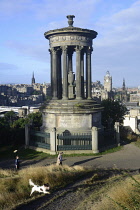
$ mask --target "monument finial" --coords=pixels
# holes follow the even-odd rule
[[[66,18],[67,16],[68,20],[69,27],[73,27],[73,21],[74,23],[73,18],[75,18],[75,16],[73,15],[67,15]]]

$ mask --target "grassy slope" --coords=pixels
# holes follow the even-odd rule
[[[122,175],[110,177],[109,179],[99,180],[99,184],[93,192],[91,187],[91,192],[88,198],[86,196],[86,199],[80,203],[80,205],[75,209],[77,210],[81,210],[86,209],[95,210],[130,210],[135,209],[139,210],[140,208],[140,195],[139,197],[140,191],[140,175],[130,176],[126,173],[125,176],[120,176]]]
[[[113,192],[116,191],[116,184],[114,189],[114,183],[117,183],[118,188],[122,190],[118,190],[118,194],[123,191],[123,190],[121,179],[122,177],[111,179],[106,179],[102,180],[100,176],[99,175],[99,180],[98,178],[97,181],[95,176],[93,180],[97,183],[97,182],[103,186],[99,189],[97,186],[97,190],[95,190],[93,194],[91,194],[89,198],[83,202],[82,203],[82,207],[89,205],[94,207],[90,209],[97,209],[102,210],[102,208],[107,209],[125,209],[125,206],[127,206],[127,202],[128,201],[128,203],[133,203],[130,205],[136,205],[136,209],[140,209],[140,197],[137,196],[132,199],[129,200],[130,194],[126,196],[124,192],[122,196],[116,201],[116,195],[113,195]],[[54,156],[28,149],[11,147],[11,146],[7,147],[1,147],[0,150],[0,159],[8,159],[12,157],[12,159],[14,155],[13,151],[16,149],[20,150],[20,157],[23,159],[35,159],[35,160],[39,159],[56,157]],[[19,175],[14,172],[10,171],[4,172],[5,171],[0,172],[0,176],[2,180],[9,178],[17,182],[19,179]],[[22,186],[22,189],[17,189],[22,192],[20,193],[24,195],[24,189],[27,193],[25,195],[25,199],[24,199],[20,202],[26,202],[26,197],[29,192],[29,186],[27,186],[27,181],[25,177],[25,185]],[[9,185],[5,188],[9,190],[7,196],[13,191],[14,187],[14,182],[9,181]],[[126,199],[126,201],[123,201],[123,204],[124,208],[121,207],[122,197],[123,196],[124,198],[124,194]],[[119,149],[122,149],[120,148],[122,147],[107,151],[107,153],[114,152]],[[33,176],[36,181],[37,179],[37,174],[33,169]],[[5,186],[5,181],[1,181],[0,188],[1,189],[2,189],[2,185]],[[134,190],[139,190],[138,186],[136,189],[134,189],[130,188],[130,190],[126,189],[126,191],[130,191],[131,192]],[[2,191],[1,192],[8,201],[8,197],[6,197],[6,192]],[[136,141],[135,144],[140,147],[140,141]],[[130,184],[130,186],[134,186],[135,182],[132,184]],[[4,205],[3,202],[5,201],[0,201],[1,204]],[[42,173],[41,175],[40,173],[39,178],[42,177]],[[57,174],[53,175],[56,180],[56,175]],[[67,181],[66,181],[63,186],[67,184]],[[91,190],[92,188],[92,182],[91,180]],[[140,177],[138,177],[138,180],[140,180]],[[107,206],[110,205],[110,202],[112,206]],[[114,202],[115,208],[113,205]],[[126,208],[130,209],[129,207]],[[11,196],[14,197],[14,195]],[[104,154],[106,153],[101,153]],[[27,172],[26,175],[28,174]],[[61,184],[62,186],[62,181]],[[132,202],[129,201],[131,200]],[[97,202],[100,201],[99,203]]]

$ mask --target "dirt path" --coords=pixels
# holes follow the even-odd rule
[[[69,166],[79,165],[82,166],[88,166],[98,168],[111,168],[115,166],[116,168],[129,169],[139,169],[140,167],[140,148],[137,147],[133,144],[127,144],[129,145],[125,145],[122,150],[104,155],[96,156],[89,156],[69,157],[64,157],[63,164],[65,164]],[[51,159],[47,159],[36,161],[32,160],[22,161],[21,164],[21,168],[27,167],[30,166],[45,166],[56,163],[56,158],[54,159],[55,158]],[[6,161],[0,161],[0,167],[5,169],[8,168],[14,168],[14,160],[8,160]]]

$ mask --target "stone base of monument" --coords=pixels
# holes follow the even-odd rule
[[[55,128],[57,132],[57,133],[61,133],[67,130],[70,132],[79,132],[77,133],[83,132],[81,133],[87,132],[91,132],[91,128],[94,126],[98,128],[101,128],[101,113],[102,109],[99,104],[97,104],[93,99],[89,100],[85,99],[87,100],[51,100],[51,101],[46,103],[46,104],[43,108],[43,124],[41,128],[42,131],[47,132],[51,131]]]

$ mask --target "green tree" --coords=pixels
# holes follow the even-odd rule
[[[29,124],[30,125],[36,129],[39,129],[42,124],[42,113],[40,112],[35,112],[37,113],[32,113],[26,116],[28,117],[24,118],[20,118],[14,121],[11,127],[16,128],[24,128],[25,126],[25,124]]]
[[[40,112],[35,112],[37,113],[32,113],[27,116],[26,121],[25,119],[26,124],[32,124],[32,125],[35,129],[39,129],[42,124],[42,113]]]
[[[26,120],[24,118],[20,118],[16,120],[15,120],[12,125],[12,128],[24,128],[26,123]]]
[[[3,128],[10,127],[9,122],[3,117],[1,117],[0,120],[0,128]]]
[[[9,124],[10,125],[14,124],[13,123],[17,118],[17,116],[14,111],[10,111],[4,114],[5,121],[6,120]]]
[[[29,114],[26,118],[17,118],[15,114],[12,113],[14,112],[9,112],[11,113],[6,113],[6,115],[2,118],[0,118],[0,145],[3,144],[20,144],[20,145],[24,144],[25,138],[25,124],[32,124],[33,129],[39,130],[39,129],[42,124],[42,114],[41,112],[33,113]]]
[[[126,115],[127,109],[124,104],[122,104],[118,101],[114,101],[107,99],[108,100],[104,100],[101,102],[101,106],[105,109],[102,112],[102,125],[107,128],[113,127],[115,123],[115,122],[119,122],[122,123],[124,118],[125,113]]]

